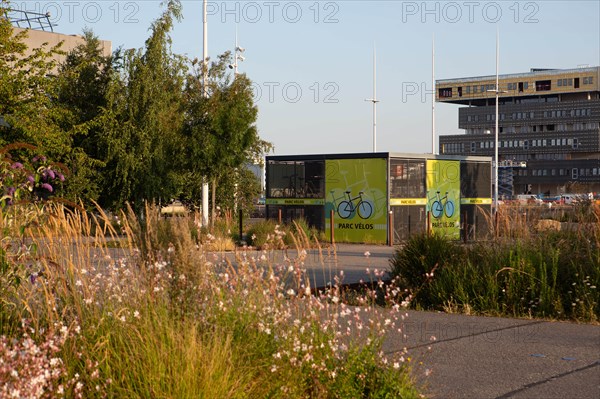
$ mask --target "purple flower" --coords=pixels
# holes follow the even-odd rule
[[[13,169],[21,169],[23,168],[23,164],[19,162],[16,162],[11,165],[12,170]]]
[[[57,175],[58,173],[58,177],[61,182],[63,182],[65,179],[64,175],[62,173],[58,172]]]
[[[56,177],[54,171],[50,169],[47,169],[47,173],[50,178],[50,179],[54,179]]]
[[[35,181],[34,177],[32,176],[34,175],[28,175],[27,180],[31,183],[33,184]]]
[[[12,196],[13,196],[16,190],[15,187],[8,187],[7,190],[7,195]]]
[[[50,184],[46,183],[44,183],[40,186],[50,192],[53,192],[53,188]]]

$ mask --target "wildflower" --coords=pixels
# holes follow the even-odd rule
[[[126,317],[124,315],[120,317],[121,322],[125,322],[126,321]]]
[[[140,319],[140,315],[139,311],[135,310],[134,313],[134,317],[138,319]]]
[[[50,192],[53,192],[53,188],[50,184],[46,183],[43,183],[41,186],[41,187]]]
[[[13,169],[21,169],[23,168],[23,164],[19,162],[16,162],[11,165],[12,170]]]
[[[394,362],[393,364],[393,368],[397,370],[398,369],[400,368],[400,363],[398,362]]]

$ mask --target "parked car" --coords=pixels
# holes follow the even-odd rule
[[[180,201],[176,200],[174,200],[169,204],[161,208],[161,214],[164,216],[181,216],[186,214],[187,213],[187,209]]]

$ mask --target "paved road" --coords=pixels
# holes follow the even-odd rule
[[[408,311],[409,315],[403,327],[406,338],[399,334],[390,336],[386,342],[384,350],[389,353],[407,348],[415,366],[415,374],[425,390],[427,397],[438,399],[466,398],[481,399],[491,398],[574,399],[579,398],[600,399],[600,325],[581,325],[572,323],[468,316],[429,312]],[[365,272],[366,268],[387,270],[394,248],[382,246],[371,246],[338,244],[335,249],[309,250],[304,263],[309,275],[313,277],[317,286],[322,286],[333,280],[333,275],[344,269],[344,283],[355,283],[362,279],[368,281],[372,277]],[[278,251],[268,255],[271,262],[282,262],[286,256],[293,260],[297,255],[297,251]],[[261,252],[249,251],[245,255],[260,257]],[[431,370],[429,377],[425,376],[425,369]],[[431,341],[433,335],[437,340]]]
[[[334,282],[334,277],[343,270],[344,274],[343,284],[352,284],[373,279],[373,270],[387,271],[389,267],[389,259],[393,255],[395,248],[381,245],[364,245],[338,244],[331,246],[326,244],[322,249],[308,249],[303,266],[306,270],[313,287],[323,287]],[[268,262],[272,264],[281,264],[286,257],[292,260],[299,258],[297,250],[288,250],[286,251],[272,251],[266,254],[269,258]],[[255,250],[243,250],[238,250],[238,255],[242,254],[259,259],[264,252]],[[225,253],[220,256],[233,260],[235,256],[230,253]],[[368,268],[371,273],[366,273]]]
[[[419,382],[424,385],[427,396],[433,398],[471,398],[475,399],[496,398],[567,399],[584,398],[595,399],[600,398],[600,326],[560,322],[483,317],[426,312],[408,311],[409,315],[404,324],[404,333],[408,336],[392,335],[386,342],[384,350],[388,353],[400,351],[405,347],[414,358],[415,372]],[[425,376],[427,368],[432,372],[429,376]],[[437,340],[431,341],[433,335]]]

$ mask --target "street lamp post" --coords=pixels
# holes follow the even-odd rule
[[[498,149],[499,145],[499,93],[506,93],[506,91],[501,91],[499,88],[499,76],[498,72],[499,66],[499,45],[498,34],[497,32],[496,41],[496,82],[494,90],[486,90],[489,92],[495,92],[495,129],[494,152],[494,192],[493,197],[494,213],[496,213],[498,209],[498,189],[499,177],[498,173],[499,159]]]

